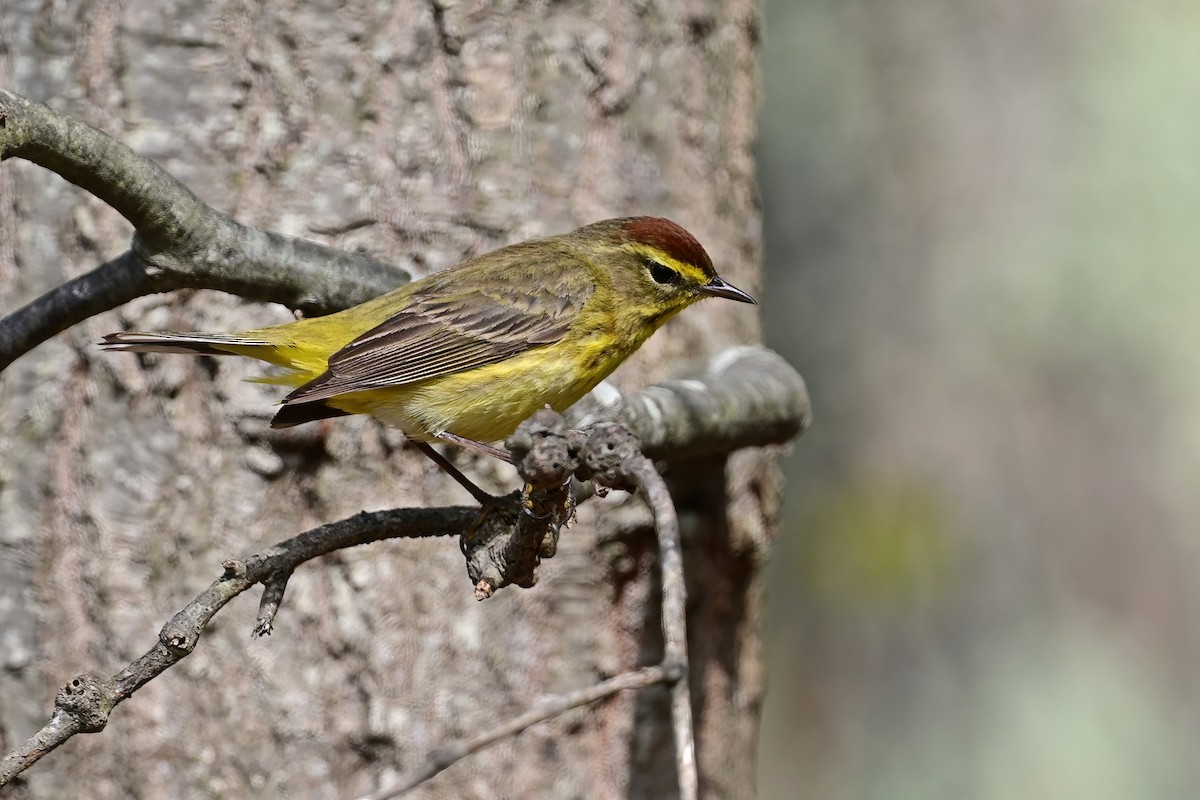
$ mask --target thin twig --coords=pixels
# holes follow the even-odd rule
[[[452,742],[433,751],[428,756],[424,766],[396,783],[362,799],[365,800],[388,800],[400,796],[435,776],[461,759],[478,752],[505,738],[517,735],[536,724],[556,717],[572,709],[593,703],[622,691],[639,689],[666,682],[668,678],[666,671],[659,665],[630,671],[589,687],[543,701],[528,711],[482,734]]]
[[[590,478],[598,484],[618,489],[640,489],[652,511],[660,548],[662,621],[664,653],[661,665],[671,683],[671,706],[677,773],[681,800],[698,800],[698,781],[689,682],[689,662],[686,631],[686,591],[678,517],[666,485],[649,458],[642,453],[638,438],[626,427],[618,423],[597,423],[589,429],[583,452],[584,463],[580,477]]]
[[[272,632],[274,619],[281,605],[292,572],[290,570],[274,574],[263,581],[263,593],[260,599],[259,610],[253,632],[254,637],[269,636]]]
[[[649,459],[643,456],[632,465],[631,474],[652,510],[660,549],[661,589],[661,614],[664,644],[663,667],[671,684],[671,707],[680,800],[697,800],[699,788],[691,705],[686,625],[686,589],[682,553],[682,545],[677,514],[665,483]]]
[[[476,508],[453,507],[432,509],[406,509],[360,513],[352,517],[314,528],[273,546],[243,561],[226,561],[223,574],[164,625],[155,646],[107,681],[86,673],[75,678],[56,695],[56,709],[47,725],[0,762],[0,787],[76,734],[103,730],[113,709],[138,689],[193,652],[207,624],[226,603],[254,585],[294,570],[298,565],[338,549],[394,538],[423,538],[458,534],[479,513]]]

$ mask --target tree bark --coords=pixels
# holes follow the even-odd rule
[[[758,13],[754,2],[377,3],[356,5],[96,1],[1,6],[0,84],[88,121],[160,163],[206,201],[245,223],[360,251],[420,275],[502,244],[632,212],[664,214],[696,233],[730,281],[757,293],[760,238],[752,155]],[[255,600],[243,596],[211,624],[196,652],[118,709],[103,734],[73,741],[23,778],[37,796],[153,797],[250,796],[324,797],[363,794],[414,768],[439,744],[523,711],[545,694],[569,691],[660,658],[654,542],[642,501],[616,493],[584,507],[535,587],[476,602],[456,547],[447,540],[395,541],[344,551],[307,565],[293,576],[271,639],[250,639]],[[0,381],[0,740],[19,743],[45,721],[57,689],[82,670],[110,674],[152,643],[160,625],[211,581],[219,565],[312,526],[366,509],[465,502],[460,489],[430,469],[397,432],[363,419],[337,420],[281,436],[266,428],[278,390],[244,382],[257,368],[237,361],[101,354],[91,343],[117,329],[232,330],[288,320],[287,311],[206,291],[143,298],[86,321],[15,362]],[[770,451],[748,450],[668,468],[684,536],[701,791],[708,797],[753,796],[755,734],[763,687],[759,661],[760,569],[773,533],[779,481]],[[670,797],[675,782],[667,690],[623,695],[546,724],[449,768],[416,797]],[[131,230],[112,209],[38,168],[12,160],[0,168],[0,306],[6,311],[126,250]],[[712,302],[679,316],[613,378],[624,389],[679,374],[730,344],[758,340],[758,321],[745,307]],[[514,489],[512,470],[482,459],[456,455],[459,465],[491,491]]]

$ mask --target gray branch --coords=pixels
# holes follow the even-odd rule
[[[217,289],[255,300],[276,302],[310,313],[323,313],[355,305],[404,283],[410,278],[404,270],[366,256],[243,225],[201,201],[189,189],[153,162],[99,130],[0,88],[0,160],[19,157],[49,169],[109,204],[132,224],[135,231],[129,252],[15,311],[0,322],[0,370],[40,342],[79,321],[143,295],[183,288]],[[44,319],[49,310],[57,316]]]
[[[638,436],[644,453],[651,458],[674,458],[731,452],[740,448],[784,443],[806,432],[812,421],[811,405],[805,384],[799,373],[778,354],[762,346],[737,346],[716,355],[698,377],[668,381],[622,395],[615,392],[605,401],[603,392],[593,392],[565,413],[570,426],[580,428],[599,421],[614,421],[626,425]]]
[[[347,519],[314,528],[241,561],[226,561],[222,575],[164,625],[153,647],[107,681],[87,673],[79,675],[57,693],[52,719],[38,732],[0,762],[0,787],[78,733],[95,733],[103,730],[113,709],[140,688],[191,653],[211,618],[237,595],[279,574],[290,574],[299,564],[340,549],[393,538],[418,538],[455,535],[464,529],[479,512],[475,508],[452,507],[432,509],[408,509],[361,513]]]
[[[665,482],[650,460],[640,452],[625,465],[630,478],[636,483],[652,510],[659,544],[661,577],[661,613],[664,644],[662,667],[671,689],[671,709],[680,800],[698,800],[699,788],[689,681],[690,663],[687,647],[686,622],[686,587],[678,517]]]
[[[114,259],[53,289],[0,321],[0,372],[17,358],[51,337],[94,315],[111,309],[136,298],[156,291],[142,261],[130,250]]]

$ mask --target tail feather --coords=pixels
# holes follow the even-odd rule
[[[272,360],[266,355],[275,348],[273,343],[264,339],[235,334],[121,332],[106,335],[99,345],[109,350],[139,352],[204,354],[209,355],[243,355]],[[260,354],[254,351],[264,349]]]
[[[265,338],[260,330],[241,333],[167,333],[135,332],[108,333],[98,345],[108,350],[138,352],[199,354],[204,355],[238,355],[256,358],[283,368],[283,373],[248,379],[257,382],[295,387],[315,378],[314,366],[323,372],[327,366],[324,358],[302,350],[289,341],[282,343]],[[329,405],[324,401],[293,402],[286,398],[272,422],[273,428],[284,428],[316,420],[345,415],[352,413]]]

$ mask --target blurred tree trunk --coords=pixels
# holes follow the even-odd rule
[[[753,292],[759,284],[759,222],[752,168],[759,10],[750,0],[626,2],[271,4],[67,1],[0,3],[0,84],[99,126],[162,164],[204,199],[247,223],[366,251],[421,275],[504,243],[627,213],[662,213],[698,234],[725,275]],[[398,541],[345,552],[309,565],[294,576],[272,639],[250,639],[256,599],[244,596],[217,618],[196,653],[117,710],[106,732],[69,743],[25,775],[36,796],[151,797],[346,797],[413,768],[438,744],[521,711],[545,693],[564,692],[659,657],[654,541],[639,501],[613,496],[587,505],[533,590],[507,590],[477,604],[453,541]],[[100,354],[90,343],[117,328],[232,330],[286,320],[287,312],[201,291],[146,298],[73,329],[20,360],[4,374],[0,412],[0,738],[15,745],[46,720],[57,688],[81,670],[109,675],[152,644],[161,624],[217,575],[221,559],[247,555],[307,527],[368,508],[465,502],[465,496],[391,431],[366,420],[341,420],[278,437],[266,427],[278,391],[242,381],[257,368],[232,361]],[[673,468],[688,557],[693,675],[702,784],[708,797],[751,797],[761,678],[759,656],[760,564],[774,530],[776,471],[770,455],[743,451],[730,459]],[[675,783],[665,692],[656,689],[580,711],[457,765],[415,795],[431,797],[668,797]],[[15,160],[0,167],[0,308],[8,310],[127,248],[129,229],[112,210],[39,168]],[[620,387],[637,386],[678,373],[728,344],[758,339],[758,322],[744,306],[712,303],[682,315],[616,375]],[[512,489],[512,473],[492,463],[456,456],[486,487]]]

